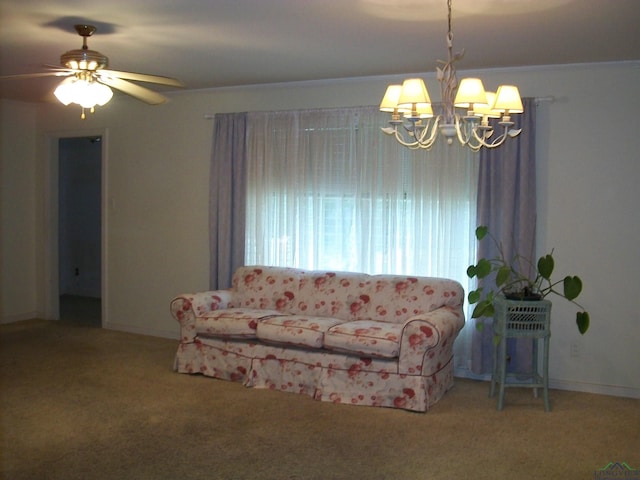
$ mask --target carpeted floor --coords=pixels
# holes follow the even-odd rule
[[[553,390],[551,394],[552,411],[545,414],[541,399],[534,399],[529,390],[508,390],[504,411],[497,412],[486,383],[458,379],[454,388],[426,415],[390,409],[327,404],[292,394],[246,388],[237,384],[200,377],[177,374],[171,370],[176,341],[117,332],[63,322],[33,321],[0,326],[0,479],[36,479],[364,479],[592,479],[596,470],[612,462],[623,462],[640,469],[640,400]]]

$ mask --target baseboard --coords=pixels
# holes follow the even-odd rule
[[[0,319],[0,324],[6,324],[13,323],[21,321],[34,319],[37,318],[44,318],[37,313],[39,312],[27,312],[27,313],[5,316]]]
[[[179,340],[180,336],[179,330],[163,330],[134,327],[130,325],[119,324],[111,322],[106,322],[101,326],[105,329],[119,331],[136,334],[170,339]]]
[[[565,390],[607,395],[621,397],[640,399],[640,389],[636,388],[616,385],[607,385],[584,382],[573,381],[555,380],[551,378],[549,380],[549,387],[561,390]]]
[[[110,322],[102,323],[102,328],[112,330],[149,336],[179,340],[180,338],[180,333],[179,329],[173,330],[164,330],[152,329],[133,327],[129,325],[119,324]],[[0,324],[8,324],[28,320],[39,319],[43,319],[44,317],[36,312],[32,312],[23,314],[7,316],[0,318]]]
[[[549,387],[555,389],[580,392],[630,398],[640,399],[640,389],[633,387],[599,384],[584,382],[560,380],[549,378]],[[459,368],[454,371],[454,377],[456,377],[489,382],[491,378],[489,374],[482,375],[478,375],[466,369]]]

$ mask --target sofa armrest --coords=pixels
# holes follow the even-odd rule
[[[196,318],[202,316],[211,311],[228,308],[232,302],[233,294],[233,290],[218,290],[212,291],[177,295],[171,302],[170,307],[171,315],[181,324],[181,343],[189,343],[193,341],[196,335]]]
[[[401,341],[399,361],[399,373],[413,375],[430,375],[437,372],[449,362],[453,353],[453,346],[455,339],[465,323],[464,315],[461,309],[448,306],[444,306],[430,312],[412,317],[405,322]]]

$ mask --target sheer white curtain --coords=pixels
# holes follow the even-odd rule
[[[428,152],[407,150],[379,130],[386,120],[374,107],[249,113],[247,120],[247,185],[245,263],[320,269],[446,277],[459,281],[468,293],[470,286],[466,273],[467,266],[475,262],[475,238],[478,172],[478,156],[455,144],[447,145],[444,141]],[[474,326],[469,321],[455,343],[456,371],[464,375],[471,361],[471,348]]]
[[[476,216],[477,158],[457,145],[442,145],[429,152],[407,150],[379,131],[386,119],[373,107],[249,113],[247,123],[247,212],[245,260],[247,264],[263,264],[304,268],[452,277],[467,287],[466,268],[473,260],[475,245],[472,240]]]

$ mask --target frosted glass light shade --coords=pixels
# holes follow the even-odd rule
[[[91,94],[93,98],[92,101],[95,101],[95,104],[102,106],[109,102],[113,95],[113,91],[107,86],[103,84],[96,82],[91,82]]]
[[[482,81],[477,78],[465,78],[460,82],[454,102],[455,107],[468,108],[472,105],[488,105],[484,87]]]
[[[501,112],[509,111],[511,113],[523,113],[524,110],[521,98],[517,86],[509,85],[501,85],[496,92],[496,97],[492,109]]]
[[[55,88],[54,94],[59,101],[64,105],[68,105],[72,103],[74,96],[73,91],[73,85],[76,80],[74,77],[69,77],[62,81],[56,89]]]
[[[432,104],[427,90],[423,80],[419,78],[410,78],[412,79],[407,79],[403,82],[400,96],[398,100],[398,107],[406,109],[412,109],[417,104]]]
[[[92,108],[96,105],[102,106],[112,99],[113,94],[112,90],[107,86],[100,83],[71,77],[63,80],[54,92],[59,101],[65,105],[72,103],[80,104],[83,108]]]

